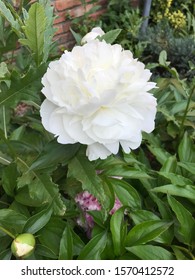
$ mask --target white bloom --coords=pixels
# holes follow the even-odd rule
[[[15,243],[16,249],[16,255],[19,257],[25,256],[27,254],[32,251],[33,251],[34,247],[27,244],[23,244],[15,242],[17,243]]]
[[[155,87],[155,83],[148,81],[151,75],[150,71],[144,68],[144,64],[134,59],[130,51],[124,50],[119,44],[111,45],[103,41],[93,40],[84,45],[74,47],[71,52],[66,51],[58,61],[51,62],[47,71],[42,80],[43,87],[42,91],[46,98],[42,104],[40,111],[43,125],[45,129],[57,136],[57,142],[64,144],[80,142],[87,145],[87,149],[86,154],[91,161],[99,158],[103,159],[112,154],[117,154],[119,149],[119,144],[121,145],[125,153],[129,153],[131,149],[135,149],[140,146],[142,138],[141,131],[149,133],[154,129],[154,120],[156,112],[156,99],[148,91]]]
[[[96,27],[92,29],[91,32],[88,33],[82,38],[81,43],[82,44],[86,43],[92,40],[93,40],[99,36],[101,36],[105,34],[105,33],[100,27]]]

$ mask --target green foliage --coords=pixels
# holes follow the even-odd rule
[[[188,34],[184,35],[181,35],[175,32],[166,21],[162,21],[155,25],[151,26],[147,29],[147,33],[143,36],[140,37],[140,39],[147,43],[147,47],[145,50],[144,55],[152,61],[156,61],[161,51],[165,50],[167,54],[167,60],[170,62],[171,66],[176,68],[182,77],[194,77],[194,68],[190,69],[189,62],[195,64],[194,58],[195,48],[195,40],[194,36]]]
[[[0,27],[2,34],[0,41],[0,155],[0,259],[15,259],[10,250],[11,244],[17,235],[25,233],[33,234],[36,240],[35,250],[31,258],[43,260],[83,260],[123,259],[150,260],[190,260],[195,259],[195,242],[194,238],[195,222],[195,150],[194,146],[195,136],[194,130],[195,126],[195,81],[192,74],[188,73],[187,59],[191,59],[191,67],[193,71],[193,37],[187,38],[185,43],[181,41],[181,34],[173,34],[170,29],[164,29],[163,34],[169,44],[167,48],[165,43],[157,40],[163,35],[157,32],[160,25],[148,31],[148,49],[156,54],[144,53],[150,56],[140,58],[148,63],[147,67],[152,69],[157,86],[153,93],[158,102],[155,130],[150,134],[143,134],[142,147],[125,155],[121,150],[117,156],[111,156],[104,160],[89,162],[85,155],[85,147],[79,144],[67,145],[58,144],[54,137],[43,129],[40,118],[39,107],[43,98],[41,94],[41,79],[52,57],[52,39],[54,32],[52,24],[54,17],[50,1],[43,0],[29,6],[26,0],[17,13],[7,1],[0,1]],[[102,37],[110,43],[117,42],[141,55],[143,50],[143,42],[139,41],[138,31],[142,20],[138,10],[124,9],[130,1],[118,1],[114,0],[109,3],[108,12],[101,18],[102,24],[109,31]],[[87,191],[96,197],[101,206],[99,211],[91,210],[87,213],[93,221],[93,227],[87,228],[84,213],[75,201],[75,197],[82,191]],[[116,212],[111,212],[117,196],[122,205]],[[155,41],[149,41],[152,37],[151,30],[155,31]],[[19,40],[22,45],[16,52],[15,48]],[[176,52],[173,47],[180,53],[181,60],[179,62]],[[91,30],[91,24],[84,27]],[[78,36],[78,44],[82,36]],[[84,18],[89,22],[88,15]],[[177,49],[182,46],[182,50]]]

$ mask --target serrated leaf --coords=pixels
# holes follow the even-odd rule
[[[28,164],[18,157],[17,159],[18,167],[23,174],[18,180],[18,186],[22,189],[16,194],[15,198],[17,201],[25,205],[33,206],[37,207],[46,204],[52,203],[54,212],[57,215],[64,215],[66,208],[64,203],[61,197],[58,186],[53,182],[49,174],[45,173],[41,173],[34,171],[29,171],[29,167]]]
[[[54,42],[53,43],[53,38],[55,34],[56,29],[54,27],[54,18],[55,20],[54,13],[54,8],[51,4],[50,2],[46,2],[46,3],[44,6],[45,13],[46,17],[46,25],[44,34],[44,38],[43,57],[43,61],[46,62],[48,58],[50,51],[53,46]]]
[[[39,3],[35,3],[30,7],[27,20],[25,22],[24,30],[26,37],[26,39],[20,39],[19,42],[23,45],[28,46],[29,48],[35,56],[35,60],[38,66],[42,62],[43,58],[44,38],[44,34],[46,26],[46,17],[44,7]]]
[[[99,38],[102,42],[103,40],[107,42],[106,43],[112,44],[117,38],[121,32],[123,30],[121,29],[117,29],[109,31],[108,32],[100,37]]]
[[[71,230],[69,226],[67,225],[65,228],[64,233],[63,231],[62,237],[60,241],[59,258],[59,260],[72,260],[73,256],[73,238]]]
[[[138,257],[142,260],[174,260],[174,258],[172,254],[167,250],[159,246],[147,245],[139,245],[137,246],[127,247],[126,250],[132,253]]]
[[[51,177],[47,174],[41,174],[35,173],[33,178],[32,180],[27,187],[23,187],[21,191],[19,191],[15,197],[16,200],[21,203],[25,205],[37,207],[42,205],[49,204],[52,202],[54,213],[57,215],[64,215],[66,210],[66,207],[63,201],[59,192],[58,186],[54,183],[52,181]]]
[[[11,9],[8,9],[4,2],[0,0],[0,14],[8,21],[11,26],[13,31],[20,37],[22,33],[21,34],[21,30],[19,22],[15,19],[10,10]]]
[[[177,219],[179,222],[179,232],[182,237],[182,240],[185,244],[192,245],[192,244],[195,240],[194,234],[195,230],[195,220],[190,212],[179,202],[174,198],[170,196],[168,196],[168,202],[172,209],[176,215]]]
[[[30,217],[27,221],[24,227],[23,231],[29,233],[33,234],[35,233],[44,227],[49,221],[51,217],[53,211],[51,205],[46,209],[45,209]]]
[[[82,186],[83,190],[86,190],[97,198],[101,205],[103,210],[105,211],[105,215],[106,215],[106,211],[110,210],[113,205],[113,202],[114,198],[107,185],[96,173],[95,169],[93,165],[87,158],[84,154],[80,153],[79,153],[70,161],[69,168],[68,176],[71,176],[78,180],[78,181],[82,183]]]
[[[126,246],[132,246],[144,244],[153,240],[168,229],[172,223],[170,223],[162,221],[156,221],[152,220],[154,221],[148,221],[140,223],[141,224],[136,225],[130,230],[128,234],[125,242]]]
[[[81,252],[78,258],[78,260],[100,260],[101,258],[101,254],[105,248],[106,244],[107,236],[107,232],[103,231],[103,232],[97,235],[90,240],[85,246]]]
[[[38,104],[40,104],[40,97],[38,94],[40,91],[42,86],[41,83],[41,78],[43,75],[46,69],[46,65],[42,64],[39,68],[30,68],[26,75],[25,76],[15,75],[17,76],[12,76],[12,80],[11,87],[6,91],[1,93],[0,96],[0,105],[5,105],[9,106],[14,107],[22,100],[29,100],[33,101]]]

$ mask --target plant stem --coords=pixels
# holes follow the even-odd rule
[[[0,230],[4,232],[12,238],[15,239],[15,236],[7,230],[0,226]]]
[[[189,107],[192,96],[195,90],[195,86],[193,86],[193,87],[188,98],[187,104],[183,115],[179,131],[180,131],[179,134],[178,138],[180,142],[181,137],[182,138],[184,134],[184,122],[185,122]]]
[[[3,106],[2,110],[3,108],[3,120],[4,134],[5,138],[7,139],[7,134],[6,121],[6,115],[5,106]]]

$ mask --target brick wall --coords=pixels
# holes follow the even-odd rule
[[[74,45],[75,41],[70,31],[70,25],[71,23],[69,17],[68,19],[68,14],[73,18],[81,16],[86,12],[90,10],[93,6],[93,5],[97,5],[101,7],[96,13],[92,15],[92,18],[96,18],[106,10],[107,2],[108,4],[109,0],[97,0],[96,4],[88,4],[84,7],[81,3],[83,1],[79,0],[51,0],[51,2],[54,7],[54,12],[57,17],[54,22],[54,26],[56,29],[56,34],[54,38],[57,41],[60,48],[70,48]],[[142,0],[129,0],[132,6],[136,7],[139,3]],[[12,0],[13,3],[16,7],[20,5],[21,0]],[[37,0],[31,0],[30,3],[32,3],[36,1]],[[86,3],[92,1],[90,0],[85,0]],[[118,0],[121,1],[123,0]]]
[[[69,19],[68,18],[68,14],[73,18],[81,16],[86,12],[88,11],[95,5],[101,6],[100,10],[98,10],[94,15],[93,13],[92,17],[96,17],[105,11],[108,0],[98,0],[96,4],[87,4],[85,7],[82,5],[80,0],[54,0],[53,3],[54,7],[54,11],[57,16],[56,20],[55,18],[54,26],[57,30],[56,29],[56,34],[54,39],[58,41],[59,46],[63,46],[66,48],[72,47],[72,46],[75,42],[69,28],[71,23]],[[90,2],[90,0],[86,0],[86,2]]]

